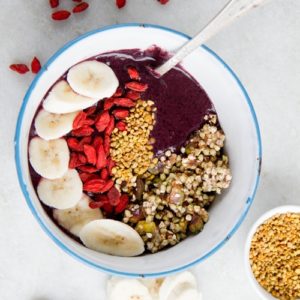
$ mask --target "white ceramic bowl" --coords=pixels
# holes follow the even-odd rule
[[[249,253],[251,245],[251,241],[253,236],[260,225],[270,218],[277,214],[281,214],[290,212],[295,213],[300,213],[300,206],[291,205],[287,205],[285,206],[281,206],[270,210],[263,214],[252,226],[248,234],[244,254],[244,259],[246,270],[247,275],[251,284],[256,291],[262,300],[271,300],[278,299],[274,297],[263,288],[256,280],[252,271],[249,259]]]
[[[226,151],[229,155],[233,178],[231,186],[214,204],[210,211],[210,220],[201,234],[188,239],[165,251],[153,254],[130,258],[116,257],[94,252],[84,247],[67,236],[51,221],[40,204],[32,186],[28,170],[27,148],[29,128],[38,105],[48,89],[68,68],[80,61],[103,52],[120,49],[137,48],[145,49],[154,44],[173,52],[190,38],[186,35],[163,27],[141,24],[123,24],[97,30],[88,33],[70,42],[60,49],[43,67],[41,71],[35,78],[26,94],[20,112],[17,124],[15,140],[15,147],[16,165],[20,184],[27,202],[33,214],[47,234],[51,237],[58,246],[77,259],[106,272],[128,276],[161,276],[187,268],[205,259],[218,250],[233,234],[242,222],[253,200],[259,178],[261,155],[261,143],[259,129],[254,110],[250,100],[245,90],[235,74],[216,54],[206,47],[199,48],[184,60],[183,65],[202,85],[214,103],[222,126],[225,131],[227,139]]]

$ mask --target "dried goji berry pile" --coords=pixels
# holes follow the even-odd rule
[[[69,168],[77,170],[83,183],[83,190],[88,193],[94,201],[90,203],[90,208],[97,208],[101,207],[107,215],[119,214],[125,210],[129,200],[128,194],[121,195],[119,191],[114,186],[114,182],[112,178],[112,170],[115,165],[114,161],[110,158],[110,143],[112,131],[116,128],[120,131],[126,130],[126,118],[129,114],[129,109],[135,106],[137,100],[142,98],[142,93],[146,91],[148,87],[147,84],[139,82],[140,78],[138,71],[134,67],[129,67],[128,72],[129,76],[133,81],[128,82],[118,89],[112,97],[99,102],[97,105],[90,107],[79,113],[73,121],[73,130],[66,137],[70,152],[70,157]]]

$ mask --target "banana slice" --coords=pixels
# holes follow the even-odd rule
[[[50,140],[59,138],[65,135],[71,131],[73,127],[73,122],[78,113],[79,112],[75,112],[66,114],[57,114],[49,113],[42,108],[38,113],[35,119],[35,128],[38,135],[42,138],[46,140]]]
[[[107,219],[93,221],[84,226],[80,232],[80,238],[84,245],[89,248],[96,251],[108,254],[119,256],[135,256],[140,254],[144,252],[144,243],[142,239],[136,231],[128,225],[118,221]]]
[[[72,67],[68,72],[67,79],[70,85],[74,91],[81,95],[88,97],[94,98],[99,100],[108,97],[112,96],[116,90],[119,84],[118,80],[115,74],[111,68],[107,65],[95,60],[90,61],[86,61],[78,64]]]
[[[64,228],[71,232],[73,235],[78,236],[80,232],[84,225],[85,225],[91,221],[104,218],[100,210],[101,209],[92,209],[88,206],[91,200],[87,195],[83,194],[80,200],[73,208],[67,209],[53,209],[53,215],[54,219]]]
[[[46,98],[43,103],[43,108],[47,111],[51,113],[59,114],[75,112],[89,107],[95,104],[98,100],[97,98],[95,99],[83,96],[78,94],[74,92],[70,86],[65,80],[61,80],[53,86],[52,90],[51,90]]]
[[[107,290],[108,298],[110,300],[131,300],[135,299],[142,300],[152,300],[152,298],[146,286],[143,285],[139,280],[135,279],[118,279],[120,280],[116,280],[110,285],[112,286],[108,286],[108,292]]]
[[[177,299],[185,290],[190,289],[197,289],[197,284],[196,280],[194,276],[191,272],[186,271],[177,275],[174,275],[166,278],[162,284],[159,291],[159,299],[162,300],[170,300]]]
[[[57,139],[49,141],[44,140],[38,137],[34,137],[29,144],[29,160],[34,170],[40,175],[45,178],[50,179],[56,179],[61,177],[67,172],[68,168],[69,160],[70,156],[68,147],[67,142],[63,139]]]
[[[176,297],[170,298],[168,299],[185,300],[202,300],[202,296],[198,291],[197,289],[193,288],[188,288],[184,290]]]
[[[37,192],[40,199],[43,203],[51,207],[59,209],[67,209],[73,207],[78,203],[81,198],[83,190],[82,182],[77,171],[72,169],[69,169],[66,174],[62,177],[58,179],[51,180],[43,178],[40,181],[37,187]]]

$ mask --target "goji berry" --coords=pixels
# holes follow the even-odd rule
[[[83,0],[71,0],[74,2],[78,2],[78,3],[82,1]]]
[[[87,162],[93,165],[95,165],[97,161],[97,157],[95,148],[92,146],[87,144],[86,143],[83,147],[84,152],[87,159]]]
[[[103,140],[102,137],[98,136],[97,136],[94,138],[93,145],[97,152],[99,151],[99,146],[103,144]]]
[[[87,117],[87,114],[84,112],[82,111],[78,113],[75,118],[73,122],[73,129],[75,129],[75,130],[82,127],[83,126],[88,124],[85,124],[85,121]]]
[[[86,164],[87,162],[87,158],[84,154],[80,153],[78,153],[78,157],[79,161],[83,164]]]
[[[100,178],[104,180],[107,180],[109,176],[109,173],[107,169],[105,168],[103,168],[100,173]]]
[[[71,150],[76,151],[81,151],[80,148],[79,141],[75,138],[71,138],[73,137],[69,138],[68,137],[67,142],[68,146]]]
[[[112,97],[118,97],[122,96],[123,92],[123,89],[120,87],[118,87],[116,91],[113,95]]]
[[[135,81],[131,81],[133,82],[129,82],[125,84],[125,87],[131,90],[139,92],[145,92],[148,88],[148,84],[144,83],[137,82]]]
[[[97,169],[101,169],[107,166],[107,161],[106,156],[103,145],[100,145],[98,150],[97,161],[96,165]]]
[[[125,97],[135,101],[136,100],[142,99],[141,98],[141,94],[138,92],[132,90],[128,90],[125,96]]]
[[[40,61],[36,58],[38,57],[34,57],[31,63],[31,69],[32,73],[36,74],[40,71],[41,67]]]
[[[112,170],[116,164],[111,158],[109,158],[107,164],[107,168],[110,176],[112,176]]]
[[[88,137],[84,137],[80,140],[79,145],[79,151],[83,151],[83,146],[86,144],[90,144],[92,140],[92,137],[90,136],[86,136]]]
[[[120,196],[119,203],[115,208],[115,213],[117,214],[123,212],[127,206],[129,201],[129,199],[128,195],[124,194],[123,194]]]
[[[112,118],[111,116],[110,121],[105,131],[105,135],[111,135],[112,132],[115,127],[115,121],[113,117]]]
[[[101,179],[93,179],[86,181],[83,185],[83,190],[89,192],[95,193],[99,193],[101,188],[105,185],[105,181]]]
[[[98,131],[101,132],[105,130],[109,123],[111,118],[108,111],[106,110],[104,110],[98,117],[95,123],[95,125]]]
[[[94,131],[94,129],[87,125],[85,125],[82,127],[72,131],[72,135],[75,136],[79,137],[90,136]]]
[[[109,191],[107,195],[109,200],[109,203],[113,206],[114,206],[118,205],[120,200],[120,195],[121,197],[120,193],[117,188],[113,186]]]
[[[114,181],[112,180],[110,180],[105,183],[105,184],[100,190],[101,193],[105,193],[106,192],[112,188],[114,184]]]
[[[128,117],[129,113],[129,111],[125,109],[116,109],[111,113],[118,119],[123,119],[127,117]]]
[[[116,0],[116,4],[119,9],[123,8],[126,4],[126,0]]]
[[[87,181],[92,179],[96,179],[100,177],[99,176],[95,174],[91,173],[80,173],[79,175],[81,179],[81,180],[83,183]]]
[[[127,107],[131,107],[135,106],[135,104],[131,99],[127,98],[118,98],[114,99],[114,104],[118,106]]]
[[[76,168],[77,167],[82,165],[83,163],[82,164],[78,157],[77,153],[71,153],[69,163],[69,168],[72,169]]]
[[[10,69],[20,74],[24,74],[28,72],[29,70],[29,68],[24,64],[12,64],[11,66],[10,64]]]
[[[125,131],[126,129],[126,123],[125,123],[121,121],[119,121],[118,123],[117,121],[116,128],[118,128],[119,131]]]
[[[160,3],[164,5],[165,4],[169,2],[169,0],[158,0]]]
[[[95,105],[93,106],[92,106],[86,109],[85,112],[87,115],[88,116],[89,116],[95,113],[95,112],[97,108],[97,106]]]
[[[127,71],[130,78],[130,79],[135,80],[140,80],[140,76],[136,68],[134,67],[128,67]]]
[[[104,145],[104,151],[106,155],[107,156],[108,156],[110,151],[110,137],[109,135],[105,135],[104,142],[103,147]]]
[[[114,208],[113,207],[109,202],[110,201],[105,201],[107,202],[103,202],[103,204],[101,208],[108,214],[111,214],[112,213]]]
[[[60,21],[65,20],[69,18],[71,14],[69,11],[65,10],[61,10],[57,11],[53,13],[52,14],[52,19],[58,21]]]
[[[90,5],[86,2],[82,2],[80,3],[73,8],[72,12],[75,13],[79,13],[85,11],[89,6]]]
[[[89,203],[89,207],[92,209],[96,209],[102,207],[103,203],[102,203],[99,201],[92,201]]]
[[[85,126],[86,125],[90,126],[94,124],[95,122],[96,121],[90,118],[87,118],[87,119],[83,122]]]
[[[55,8],[59,6],[59,0],[49,0],[49,3],[51,8]]]
[[[103,105],[104,110],[108,110],[113,107],[115,99],[116,98],[107,98],[104,102],[104,107]]]
[[[92,166],[82,165],[83,166],[79,166],[78,169],[83,172],[88,173],[94,173],[98,171],[98,169],[97,168]]]

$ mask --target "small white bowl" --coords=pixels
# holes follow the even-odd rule
[[[98,269],[118,275],[128,276],[159,277],[188,268],[212,255],[234,234],[244,219],[253,201],[259,179],[261,160],[261,141],[258,123],[252,104],[243,86],[237,77],[225,62],[207,47],[200,47],[186,58],[182,64],[200,83],[212,100],[218,114],[220,122],[226,134],[227,143],[226,150],[229,155],[233,179],[231,186],[214,204],[210,210],[210,220],[200,234],[187,239],[175,246],[159,253],[127,258],[112,256],[90,250],[75,241],[62,232],[52,221],[45,212],[33,188],[30,177],[28,165],[28,134],[35,112],[46,92],[59,77],[73,65],[83,60],[101,53],[114,50],[136,48],[145,49],[155,44],[169,51],[175,51],[187,41],[189,37],[179,32],[163,27],[144,24],[122,24],[92,31],[70,42],[59,50],[43,67],[32,83],[25,96],[18,118],[15,139],[15,154],[17,171],[20,185],[29,207],[41,226],[57,245],[66,252],[81,261]]]
[[[300,206],[291,205],[287,205],[285,206],[281,206],[270,210],[263,214],[252,226],[248,234],[244,254],[244,259],[246,270],[247,275],[251,283],[251,284],[256,291],[262,300],[271,300],[278,299],[274,297],[261,286],[257,281],[252,271],[249,258],[249,254],[251,245],[252,238],[259,226],[267,220],[277,214],[282,214],[290,212],[293,213],[300,213]]]

